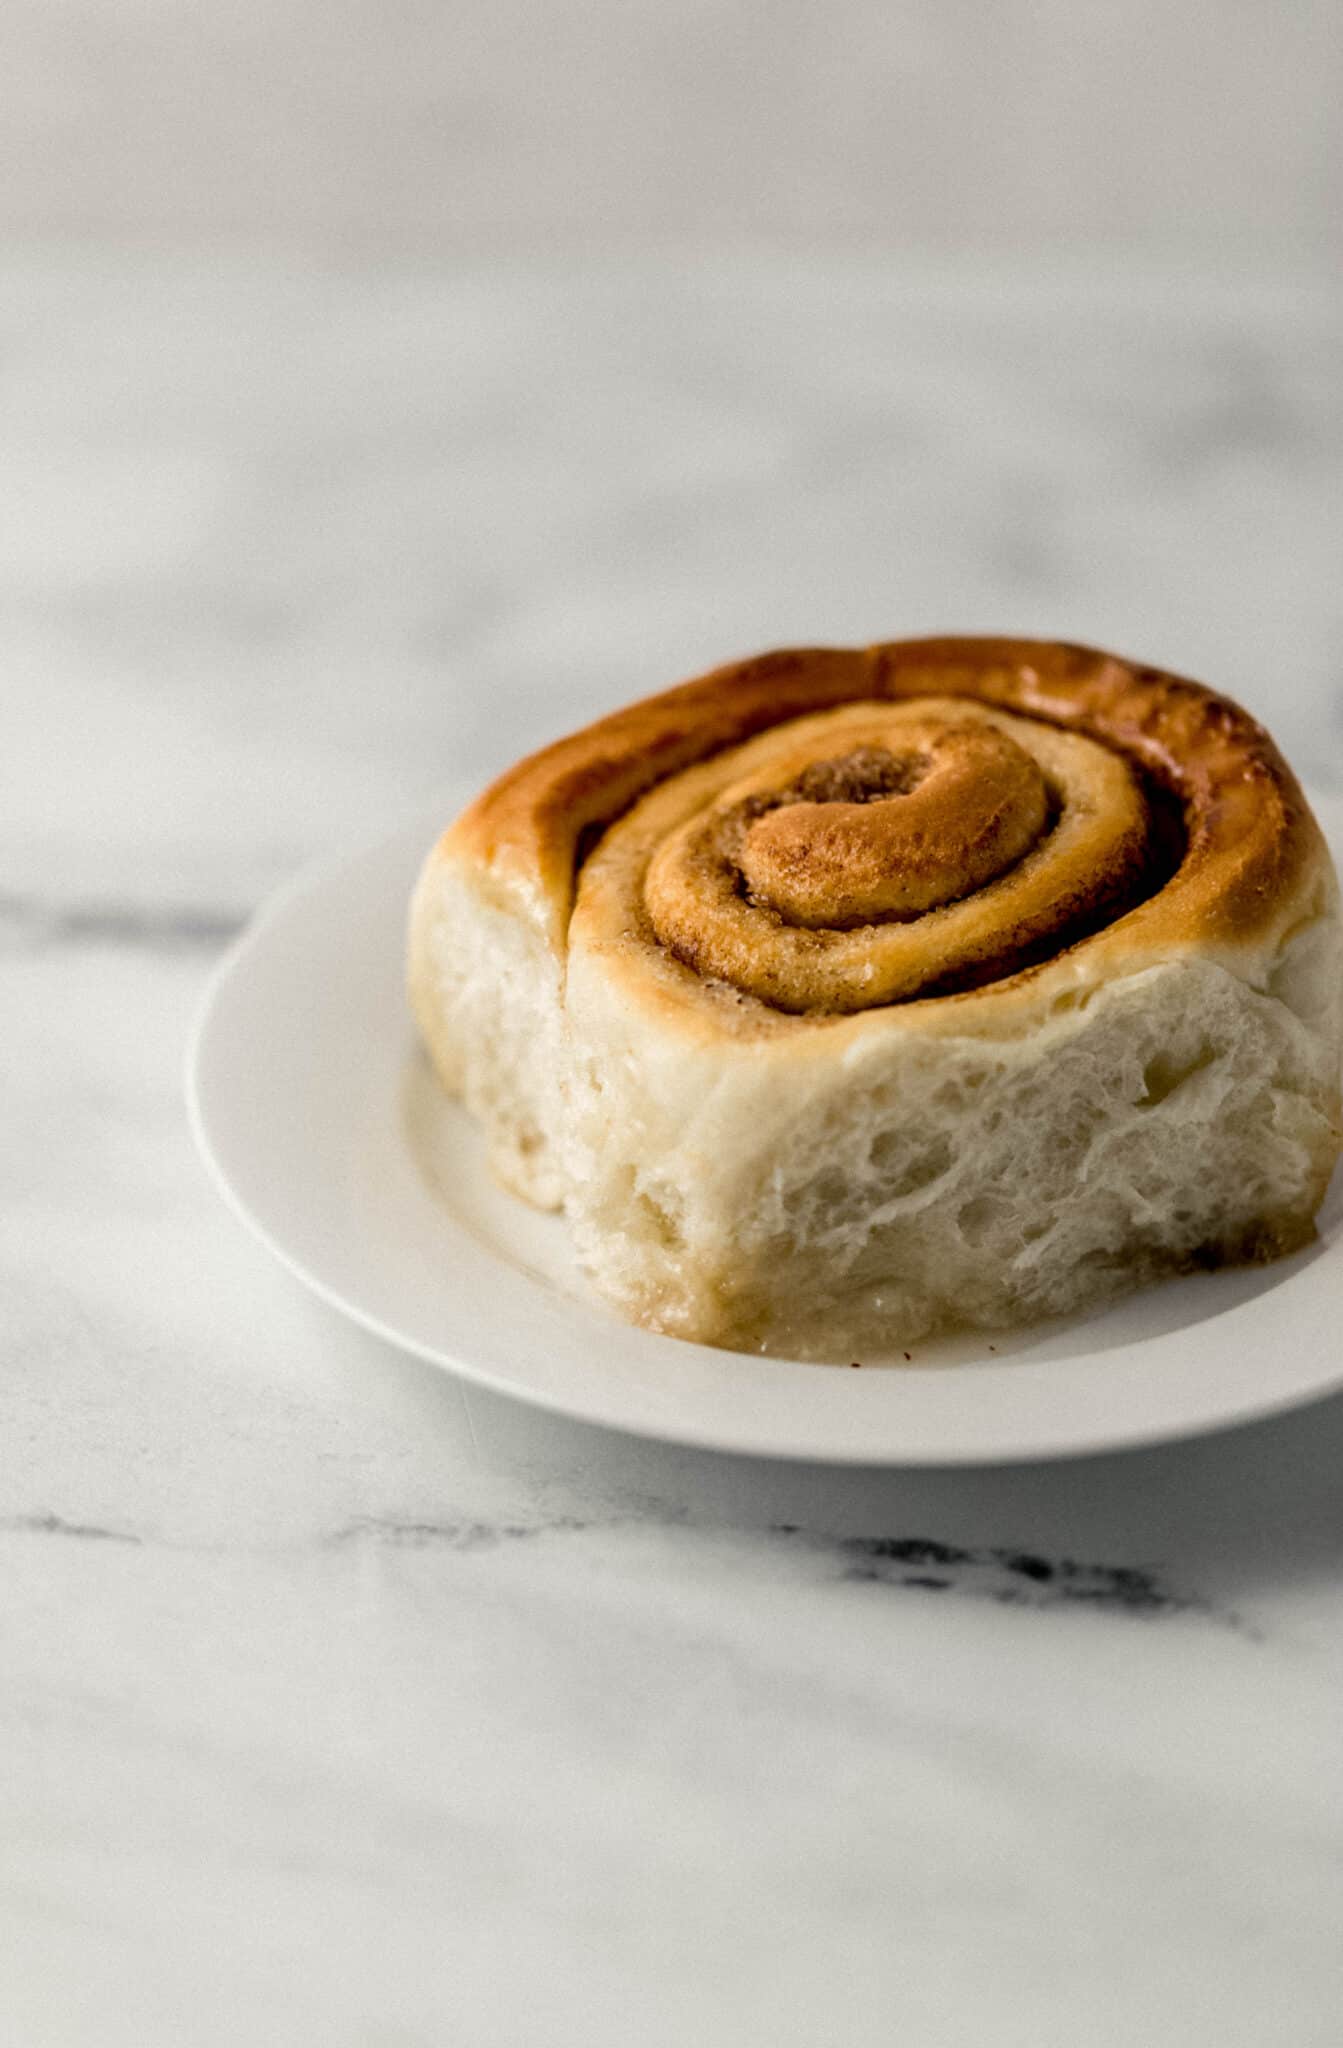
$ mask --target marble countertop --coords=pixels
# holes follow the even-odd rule
[[[1339,2024],[1343,1401],[1184,1447],[1056,1466],[969,1473],[830,1472],[661,1449],[523,1411],[377,1346],[304,1297],[227,1216],[190,1150],[181,1098],[182,1047],[211,962],[262,897],[306,858],[397,818],[597,709],[759,644],[947,629],[1035,630],[1109,644],[1209,678],[1250,703],[1319,783],[1343,785],[1337,573],[1340,313],[1308,283],[1064,272],[1027,278],[727,250],[435,269],[235,247],[211,257],[61,246],[9,253],[0,292],[0,626],[7,777],[0,829],[5,1119],[0,1467],[0,2036],[20,2048],[520,2048],[704,2042],[727,2048],[1134,2048],[1333,2048]]]

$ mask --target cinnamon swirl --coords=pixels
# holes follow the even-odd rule
[[[567,1210],[581,1254],[602,1291],[627,1315],[667,1332],[724,1346],[823,1356],[895,1354],[913,1338],[949,1323],[1000,1325],[1080,1308],[1166,1272],[1287,1252],[1306,1241],[1339,1149],[1343,958],[1334,868],[1300,788],[1266,733],[1238,706],[1193,682],[1088,649],[1022,640],[944,639],[844,650],[790,650],[735,664],[609,717],[517,765],[476,801],[429,855],[411,910],[409,989],[438,1073],[486,1125],[497,1172],[522,1195]]]

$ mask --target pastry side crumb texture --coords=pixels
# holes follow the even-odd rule
[[[664,1064],[650,1087],[614,1016],[598,1004],[573,1075],[569,1158],[577,1245],[602,1290],[638,1320],[679,1335],[799,1356],[884,1355],[894,1346],[959,1323],[1001,1326],[1077,1311],[1172,1271],[1279,1255],[1306,1243],[1337,1152],[1335,1061],[1309,1015],[1328,998],[1334,935],[1319,926],[1296,942],[1283,967],[1303,1010],[1197,959],[1148,969],[1050,1017],[1025,1039],[907,1038],[775,1075],[767,1054],[722,1081]],[[634,1142],[613,1146],[609,1132],[624,1127]]]
[[[829,1359],[896,1357],[910,1341],[956,1325],[1006,1326],[1085,1309],[1168,1273],[1278,1256],[1307,1244],[1340,1147],[1343,946],[1333,865],[1286,768],[1284,804],[1300,843],[1280,868],[1279,903],[1256,900],[1236,931],[1211,898],[1185,926],[1123,912],[1102,931],[989,984],[851,1013],[791,1014],[702,974],[660,945],[642,906],[650,850],[627,792],[579,875],[574,908],[555,912],[563,870],[495,858],[472,829],[451,831],[427,861],[411,909],[409,982],[413,1007],[438,1073],[487,1129],[495,1171],[519,1195],[566,1211],[580,1256],[600,1290],[625,1316],[668,1334],[732,1348]],[[706,801],[692,770],[643,778],[656,838],[677,779],[690,811]]]

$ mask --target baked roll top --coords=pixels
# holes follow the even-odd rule
[[[562,959],[571,938],[653,948],[703,982],[789,1016],[842,1016],[1005,982],[1079,944],[1103,954],[1106,973],[1187,944],[1253,968],[1308,909],[1328,857],[1297,782],[1264,729],[1230,700],[1183,678],[1074,645],[995,639],[940,639],[879,645],[865,650],[787,650],[730,666],[613,715],[519,764],[483,795],[450,832],[443,850],[478,862]]]
[[[714,1344],[821,1357],[876,1357],[957,1321],[993,1327],[1086,1308],[1161,1274],[1289,1252],[1307,1241],[1339,1150],[1343,951],[1332,862],[1295,779],[1263,728],[1229,700],[1175,675],[1067,644],[946,638],[846,650],[788,651],[733,665],[611,716],[517,765],[471,806],[429,857],[412,909],[409,984],[437,1070],[484,1124],[497,1174],[536,1203],[565,1206],[580,1256],[604,1295],[639,1322]]]

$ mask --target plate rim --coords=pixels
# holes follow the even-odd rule
[[[225,995],[275,928],[306,901],[397,850],[430,846],[453,811],[450,800],[363,836],[352,846],[315,855],[265,898],[214,964],[198,999],[185,1046],[184,1091],[188,1124],[198,1153],[226,1206],[254,1239],[315,1298],[378,1341],[488,1392],[570,1421],[640,1439],[728,1456],[873,1469],[980,1469],[1118,1455],[1216,1435],[1293,1412],[1343,1391],[1343,1356],[1333,1374],[1316,1381],[1242,1395],[1223,1412],[1201,1418],[1135,1417],[1121,1425],[1100,1423],[1094,1437],[1031,1442],[1027,1431],[1007,1449],[987,1443],[936,1450],[887,1444],[877,1451],[830,1443],[811,1448],[734,1431],[730,1425],[698,1421],[694,1409],[674,1418],[603,1413],[596,1400],[504,1375],[457,1343],[449,1348],[400,1329],[350,1294],[293,1250],[252,1205],[229,1169],[205,1099],[205,1062]],[[1316,811],[1337,809],[1343,827],[1343,799],[1329,792],[1307,792]],[[1018,1369],[1006,1358],[999,1366],[949,1365],[932,1368],[940,1374]],[[628,1327],[608,1310],[613,1336]],[[513,1276],[524,1285],[537,1285],[515,1267]],[[658,1336],[656,1341],[682,1348],[683,1340]],[[713,1351],[714,1358],[730,1362],[735,1353]],[[507,1262],[491,1248],[490,1255],[503,1267]]]

